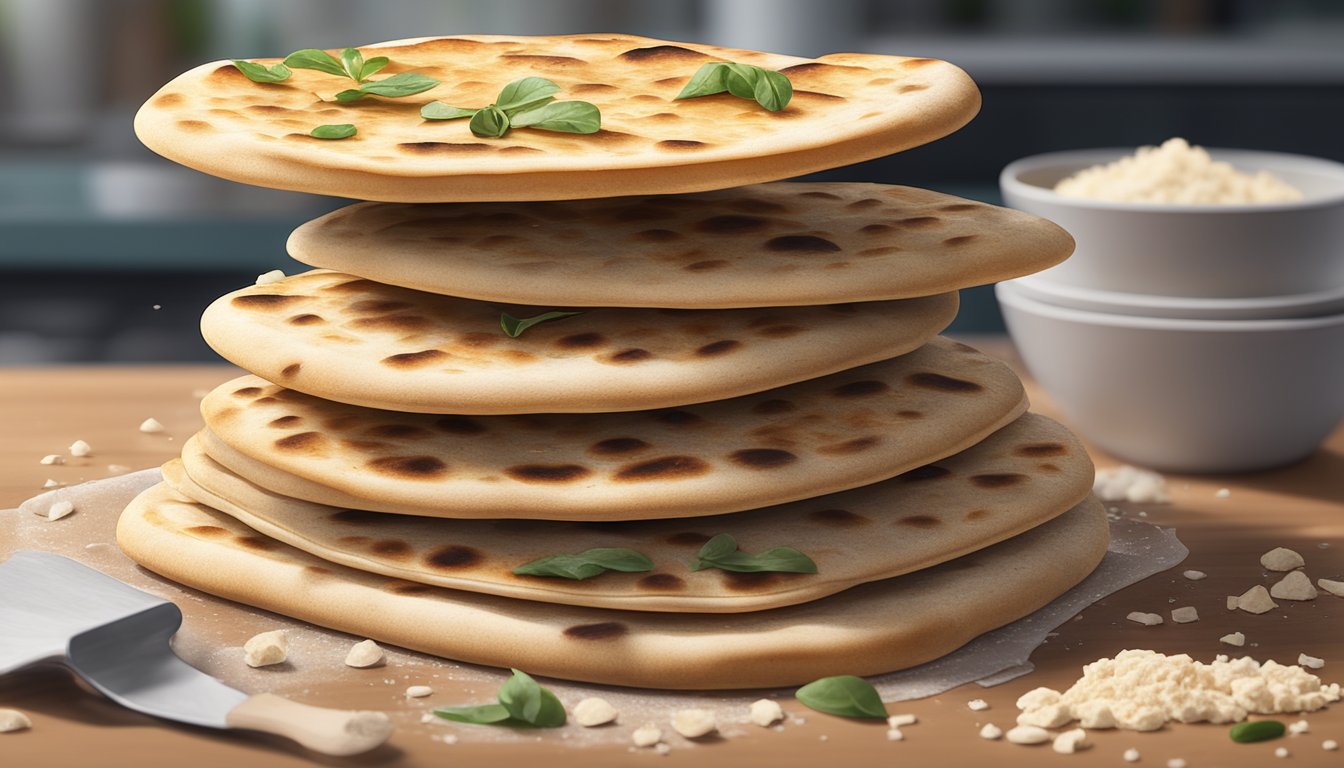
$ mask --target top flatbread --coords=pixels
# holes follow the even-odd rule
[[[365,203],[343,208],[300,226],[289,238],[289,253],[299,261],[417,290],[485,300],[538,305],[715,308],[827,304],[927,296],[1033,273],[1057,264],[1071,253],[1074,241],[1061,227],[1029,214],[916,188],[864,183],[772,183],[698,194],[561,202],[428,205]]]
[[[361,199],[406,202],[570,199],[700,191],[785,178],[880,157],[943,137],[970,121],[980,106],[979,91],[962,69],[935,59],[843,53],[812,59],[615,34],[539,37],[474,35],[398,41],[362,48],[366,56],[389,56],[391,64],[374,78],[414,71],[441,80],[435,89],[406,98],[369,97],[345,105],[330,100],[353,81],[311,70],[294,70],[291,79],[279,84],[254,84],[226,60],[201,65],[175,78],[147,101],[135,118],[136,133],[149,149],[191,168],[248,184]],[[420,106],[435,100],[472,109],[492,103],[503,85],[527,75],[548,78],[562,88],[556,98],[590,101],[602,111],[602,131],[588,136],[518,128],[499,139],[477,138],[464,120],[431,122],[420,119]],[[793,100],[777,114],[729,94],[674,100],[701,63],[730,60],[785,72],[794,86]],[[336,142],[306,135],[320,124],[355,123],[359,135]],[[258,59],[268,67],[279,59]]]
[[[713,515],[820,495],[882,480],[969,447],[1022,414],[1028,404],[1021,383],[1008,367],[966,346],[939,338],[904,356],[753,395],[672,409],[618,413],[478,416],[411,414],[363,408],[319,399],[248,376],[223,384],[204,398],[202,444],[212,459],[257,485],[280,494],[334,506],[435,517],[612,520]]]

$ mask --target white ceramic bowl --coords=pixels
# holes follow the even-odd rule
[[[1014,161],[1001,172],[1000,185],[1004,201],[1010,206],[1050,219],[1071,233],[1077,244],[1074,255],[1041,274],[1052,282],[1088,289],[1153,295],[1204,298],[1274,297],[1344,287],[1344,165],[1329,160],[1278,153],[1220,149],[1209,149],[1214,159],[1229,162],[1242,172],[1268,171],[1304,193],[1304,201],[1255,205],[1216,205],[1121,203],[1062,196],[1053,191],[1054,184],[1082,169],[1133,154],[1134,149],[1108,149],[1043,154]]]
[[[1163,470],[1182,472],[1232,472],[1264,469],[1293,462],[1310,455],[1344,416],[1344,313],[1307,319],[1214,321],[1148,318],[1091,312],[1052,305],[1028,298],[1013,284],[1001,283],[995,288],[1010,332],[1028,368],[1076,428],[1098,447],[1122,460]]]
[[[1009,281],[1026,297],[1058,306],[1104,313],[1162,318],[1220,320],[1281,319],[1316,317],[1344,313],[1344,286],[1330,290],[1286,296],[1273,296],[1236,299],[1216,298],[1185,298],[1093,290],[1054,282],[1038,274]]]

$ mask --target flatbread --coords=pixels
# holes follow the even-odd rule
[[[755,395],[676,409],[619,413],[464,417],[398,413],[333,403],[247,376],[223,384],[202,400],[203,444],[210,457],[257,485],[280,494],[334,506],[435,517],[606,520],[699,516],[732,512],[821,495],[879,481],[969,447],[1018,417],[1028,406],[1020,381],[1006,366],[966,346],[939,338],[908,355]]]
[[[577,316],[541,323],[512,339],[500,329],[501,312],[528,318],[553,309],[488,303],[392,287],[336,272],[318,270],[230,293],[211,304],[200,321],[205,340],[220,354],[241,367],[286,387],[340,402],[401,411],[468,414],[548,413],[641,410],[723,399],[757,392],[904,354],[930,340],[954,318],[958,304],[956,293],[909,300],[809,307],[724,310],[593,309]]]
[[[1085,450],[1062,425],[1029,413],[966,451],[884,482],[810,500],[734,514],[686,520],[592,523],[448,520],[346,510],[285,497],[260,489],[210,459],[195,438],[184,444],[182,458],[164,464],[164,479],[179,495],[233,516],[252,529],[323,559],[377,574],[444,587],[542,602],[631,610],[728,613],[766,609],[814,600],[859,584],[930,567],[1021,533],[1073,507],[1090,493],[1094,471]],[[781,545],[802,549],[818,566],[817,574],[767,574],[688,569],[699,547],[713,535],[732,534],[744,551],[757,552]],[[647,573],[609,573],[582,581],[514,575],[511,568],[552,555],[577,553],[595,547],[627,547],[647,555],[655,566]]]
[[[346,104],[332,102],[335,93],[353,85],[350,79],[298,69],[281,84],[254,84],[226,60],[201,65],[175,78],[150,98],[135,117],[135,132],[148,148],[176,162],[216,176],[254,185],[360,199],[406,202],[567,199],[701,191],[785,178],[880,157],[943,137],[970,121],[981,103],[975,84],[960,68],[935,59],[844,53],[811,59],[614,34],[540,37],[474,35],[397,41],[361,48],[366,57],[388,56],[392,63],[376,77],[414,71],[441,80],[439,87],[402,99],[369,98]],[[526,76],[543,76],[561,86],[557,98],[589,101],[602,111],[602,131],[588,136],[518,128],[499,139],[476,138],[465,120],[430,122],[419,118],[420,107],[434,100],[473,109],[492,103],[503,85]],[[703,62],[731,61],[784,71],[795,87],[792,102],[777,114],[728,94],[675,101],[675,97]],[[337,142],[311,138],[307,133],[319,124],[356,124],[359,135]],[[257,59],[268,67],[280,59]]]
[[[1109,536],[1103,507],[1093,497],[1055,519],[1010,540],[944,564],[893,579],[867,584],[818,601],[751,614],[736,622],[714,614],[665,614],[559,606],[444,589],[362,572],[322,560],[258,534],[227,515],[180,499],[161,483],[138,495],[120,517],[116,538],[122,550],[141,565],[165,577],[212,594],[362,637],[467,662],[524,669],[531,674],[598,683],[666,689],[723,689],[794,685],[833,674],[877,674],[916,665],[953,651],[976,636],[1035,611],[1082,580],[1102,560]]]
[[[566,202],[435,205],[364,203],[343,208],[302,225],[289,237],[288,250],[298,261],[408,288],[485,300],[539,305],[716,308],[828,304],[926,296],[1034,273],[1059,263],[1072,252],[1073,240],[1062,228],[1032,215],[916,188],[864,183],[791,183],[779,182],[697,194]]]

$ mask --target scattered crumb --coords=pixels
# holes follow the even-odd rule
[[[898,728],[903,726],[916,724],[918,720],[917,716],[913,714],[896,714],[888,716],[887,721],[890,728]]]
[[[1182,575],[1189,580],[1196,581],[1205,579],[1208,576],[1205,572],[1197,570],[1185,570]]]
[[[651,747],[657,744],[661,741],[663,735],[661,729],[656,725],[652,723],[648,723],[636,729],[631,735],[632,743],[637,747]]]
[[[423,685],[412,685],[405,689],[405,696],[411,698],[423,698],[432,695],[434,691],[431,686]]]
[[[65,465],[65,460],[63,456],[56,454],[51,454],[43,457],[39,463],[42,465]]]
[[[131,467],[125,465],[115,464],[109,464],[106,469],[112,475],[124,474],[131,471]]]
[[[588,697],[580,701],[573,707],[572,714],[575,722],[584,727],[594,727],[615,722],[618,716],[618,712],[607,700],[596,697]]]
[[[71,456],[79,458],[90,456],[93,452],[92,447],[85,441],[80,439],[69,445],[69,451]]]
[[[1185,759],[1181,758],[1172,758],[1167,761],[1167,768],[1187,768],[1187,763]]]
[[[1227,610],[1234,611],[1238,609],[1239,605],[1239,598],[1236,596],[1227,596],[1226,603]]]
[[[1296,570],[1290,572],[1282,579],[1271,587],[1270,594],[1274,598],[1297,601],[1313,600],[1318,596],[1318,592],[1304,572]]]
[[[157,311],[161,309],[163,305],[159,304],[153,304],[152,306],[152,310]]]
[[[1327,739],[1322,742],[1322,749],[1326,751],[1335,751],[1339,749],[1339,745],[1337,741],[1333,739]]]
[[[263,286],[277,283],[285,279],[285,273],[279,269],[275,269],[259,275],[258,275],[255,281],[255,285],[259,286]]]
[[[367,639],[353,645],[349,651],[344,661],[345,665],[356,668],[367,668],[375,666],[384,661],[384,651],[373,639]]]
[[[16,709],[0,708],[0,733],[6,733],[24,730],[31,728],[32,724],[30,718],[24,713]]]
[[[1315,657],[1304,653],[1299,653],[1298,664],[1304,668],[1315,669],[1320,669],[1324,667],[1325,661],[1321,658]]]
[[[1271,599],[1269,592],[1263,585],[1256,585],[1235,599],[1238,609],[1254,614],[1262,614],[1280,606]]]
[[[138,428],[140,432],[148,434],[155,434],[164,432],[166,428],[163,424],[153,417],[144,420]]]
[[[47,489],[62,487],[66,485],[66,483],[49,478],[43,484],[42,488]]]
[[[1309,732],[1309,723],[1305,720],[1298,720],[1288,726],[1288,732],[1292,735],[1300,735]]]
[[[671,746],[665,743],[659,743],[654,746],[655,751],[661,756],[665,756],[671,752]]]
[[[1135,748],[1128,748],[1123,754],[1123,759],[1127,762],[1133,763],[1139,761],[1141,756],[1139,751]]]
[[[703,737],[717,731],[717,724],[715,714],[711,711],[697,708],[678,710],[673,716],[672,723],[674,730],[685,738],[691,739]]]
[[[1290,754],[1289,750],[1285,747],[1280,747],[1276,748],[1274,754],[1276,758],[1287,758]]]
[[[983,711],[989,709],[990,705],[983,699],[973,699],[967,703],[968,708],[973,711]]]
[[[1019,725],[1009,730],[1006,734],[1007,740],[1012,743],[1025,745],[1038,744],[1051,740],[1050,734],[1044,728],[1032,725]]]
[[[1002,729],[992,723],[987,723],[980,729],[979,734],[980,737],[987,740],[998,740],[1004,735]]]
[[[1086,748],[1091,745],[1086,741],[1086,733],[1081,727],[1061,733],[1053,739],[1052,750],[1057,753],[1064,754],[1073,754],[1079,750]]]
[[[784,714],[778,702],[768,699],[760,699],[750,704],[750,722],[762,727],[768,727],[779,721],[783,720]]]
[[[904,740],[903,732],[898,728],[889,728],[886,732],[886,737],[888,741],[900,741]]]
[[[279,664],[287,660],[288,638],[286,631],[282,630],[274,630],[255,635],[244,644],[244,660],[247,665],[254,668]]]
[[[1095,477],[1093,491],[1104,501],[1126,501],[1140,503],[1159,503],[1169,501],[1165,479],[1159,474],[1127,465],[1121,467],[1097,469]]]
[[[1245,637],[1244,633],[1238,631],[1224,635],[1220,639],[1221,643],[1233,646],[1240,647],[1245,646]]]
[[[1153,613],[1148,613],[1135,611],[1128,614],[1125,619],[1147,626],[1154,626],[1163,624],[1164,620],[1159,614]]]
[[[1185,606],[1179,608],[1173,609],[1170,614],[1173,622],[1179,624],[1192,623],[1199,620],[1197,609],[1192,606]]]
[[[458,743],[459,737],[455,734],[444,734],[439,737],[439,740],[446,745],[454,745]]]
[[[1304,566],[1305,562],[1302,556],[1295,551],[1283,547],[1279,547],[1265,553],[1260,559],[1262,566],[1270,571],[1290,571]]]
[[[61,519],[72,514],[75,510],[73,503],[67,500],[55,501],[49,508],[45,516],[49,521],[53,521]]]
[[[1220,488],[1215,492],[1215,496],[1220,499],[1227,498],[1231,497],[1231,492],[1229,488]]]
[[[1335,596],[1344,597],[1344,581],[1336,581],[1321,578],[1317,580],[1317,585],[1323,590]]]

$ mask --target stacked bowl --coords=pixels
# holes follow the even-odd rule
[[[1080,432],[1096,446],[1123,460],[1176,472],[1239,472],[1288,464],[1310,455],[1344,416],[1344,165],[1321,159],[1267,152],[1211,150],[1211,155],[1245,173],[1268,172],[1302,193],[1300,201],[1246,204],[1133,203],[1067,196],[1054,192],[1057,183],[1086,168],[1119,160],[1129,149],[1050,153],[1018,160],[1005,168],[999,182],[1007,205],[1059,222],[1078,242],[1072,259],[1038,274],[1001,283],[995,288],[1010,332],[1028,368]]]

